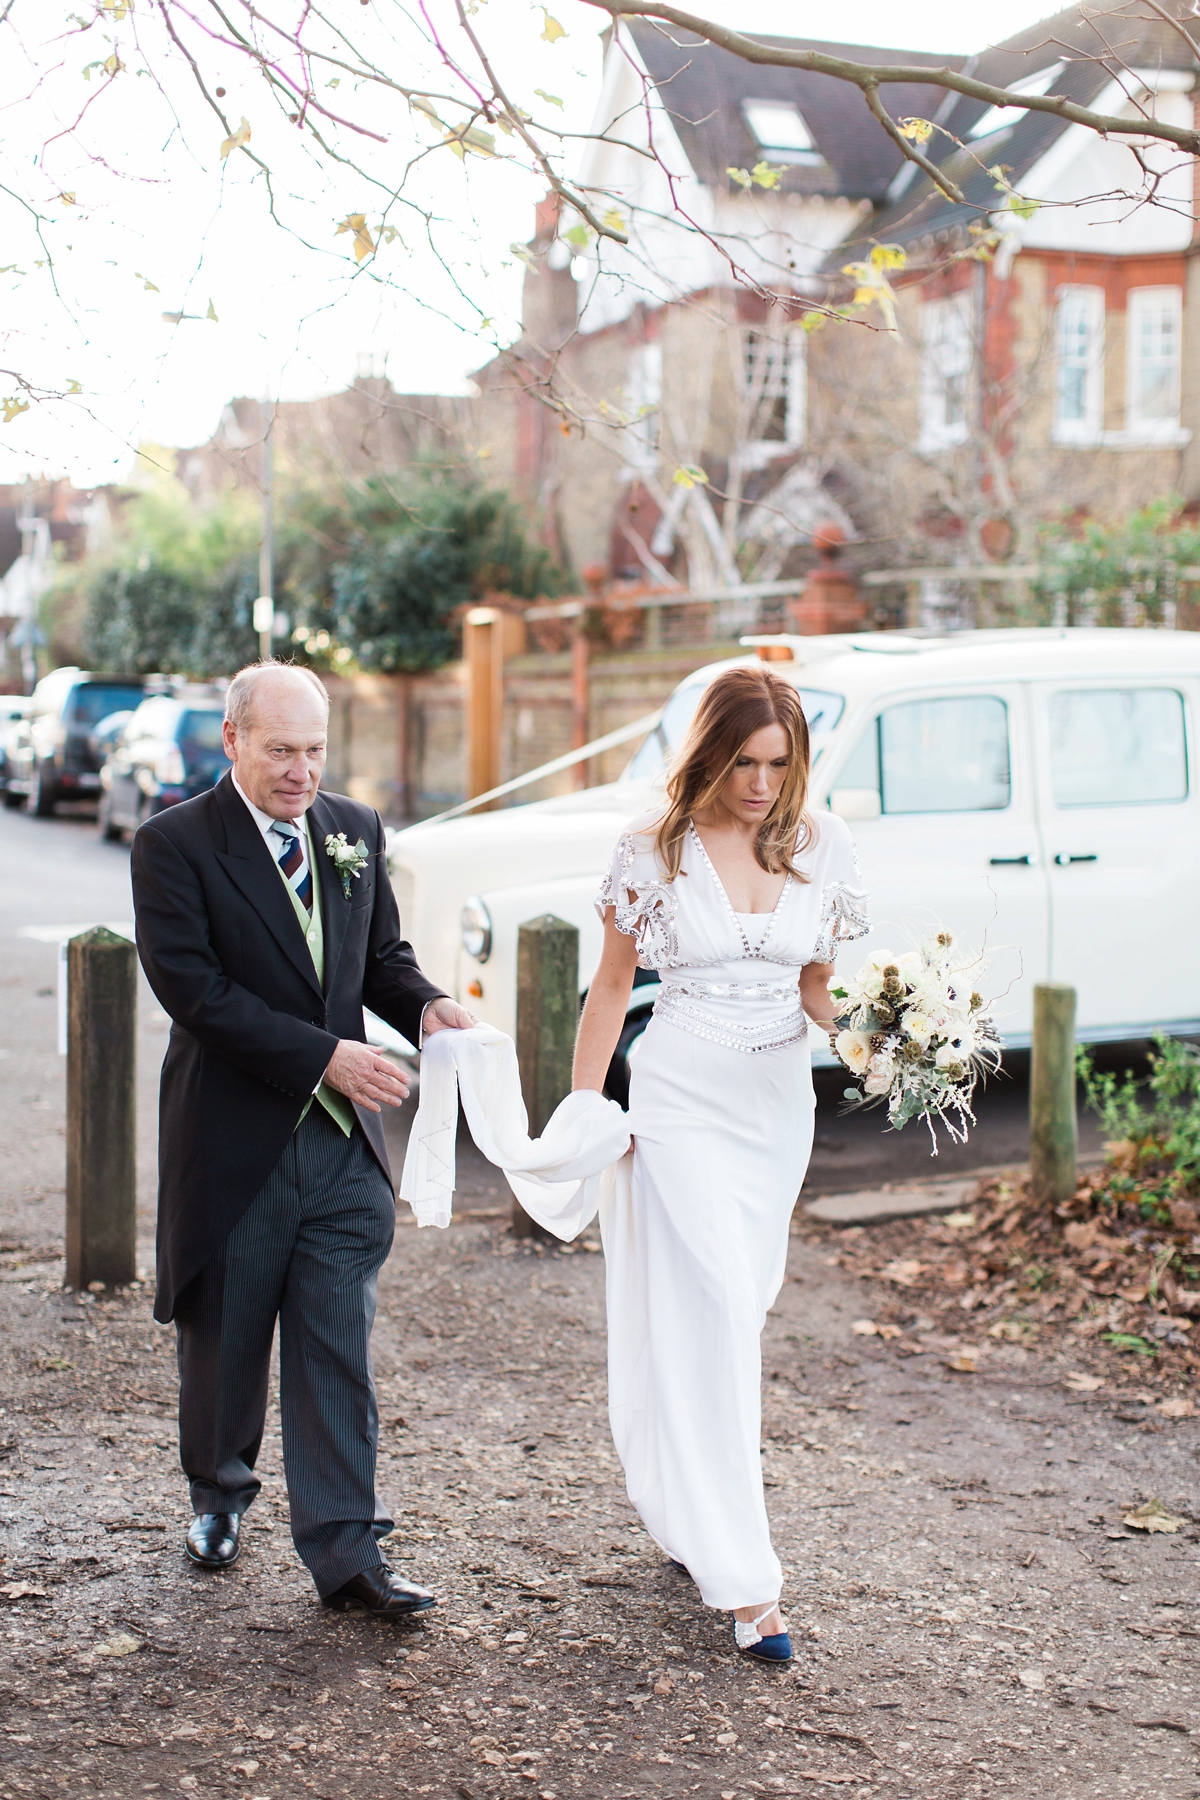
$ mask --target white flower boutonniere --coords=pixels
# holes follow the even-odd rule
[[[341,879],[343,891],[347,900],[351,897],[351,877],[358,879],[371,858],[364,841],[360,838],[352,847],[348,842],[344,833],[328,834],[323,842],[326,854],[332,858],[336,870]]]

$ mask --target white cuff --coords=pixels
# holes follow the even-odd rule
[[[436,1004],[436,998],[426,1003],[422,1010],[419,1027],[418,1042],[418,1051],[424,1048],[425,1032],[425,1017],[430,1006]]]

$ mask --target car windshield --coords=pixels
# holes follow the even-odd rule
[[[696,682],[677,689],[666,703],[659,726],[642,744],[625,771],[626,779],[643,779],[654,775],[679,748],[691,723],[707,684]],[[845,706],[844,696],[834,692],[801,687],[797,690],[811,735],[814,760],[823,746],[823,737],[837,725]]]
[[[67,712],[69,723],[78,728],[91,729],[110,714],[120,711],[131,711],[142,703],[143,689],[139,686],[124,687],[105,684],[86,684],[74,690]]]
[[[219,709],[206,710],[189,710],[183,715],[178,732],[179,741],[195,749],[203,751],[223,751],[223,711]]]

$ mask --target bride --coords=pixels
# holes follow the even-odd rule
[[[658,1545],[692,1577],[706,1605],[733,1612],[736,1647],[766,1661],[787,1661],[792,1649],[780,1609],[782,1570],[770,1539],[760,1467],[760,1330],[784,1277],[790,1216],[806,1171],[813,1137],[814,1103],[805,1014],[825,1032],[835,1028],[828,989],[837,944],[868,932],[865,899],[849,833],[840,817],[808,815],[809,735],[797,691],[763,667],[729,669],[708,687],[668,780],[666,803],[632,821],[618,843],[596,904],[604,923],[604,951],[583,1012],[575,1054],[574,1088],[600,1090],[624,1021],[636,967],[659,971],[662,983],[655,1011],[632,1062],[629,1124],[633,1139],[631,1178],[622,1201],[602,1209],[607,1275],[611,1423],[631,1499]]]

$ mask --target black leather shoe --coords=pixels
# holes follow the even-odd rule
[[[435,1598],[429,1591],[404,1581],[385,1564],[356,1575],[339,1589],[323,1598],[325,1608],[340,1611],[361,1609],[379,1617],[401,1617],[425,1611],[437,1604]]]
[[[194,1517],[185,1539],[186,1555],[196,1564],[208,1569],[217,1570],[231,1567],[237,1560],[240,1550],[239,1532],[240,1516],[232,1513],[204,1513]]]

